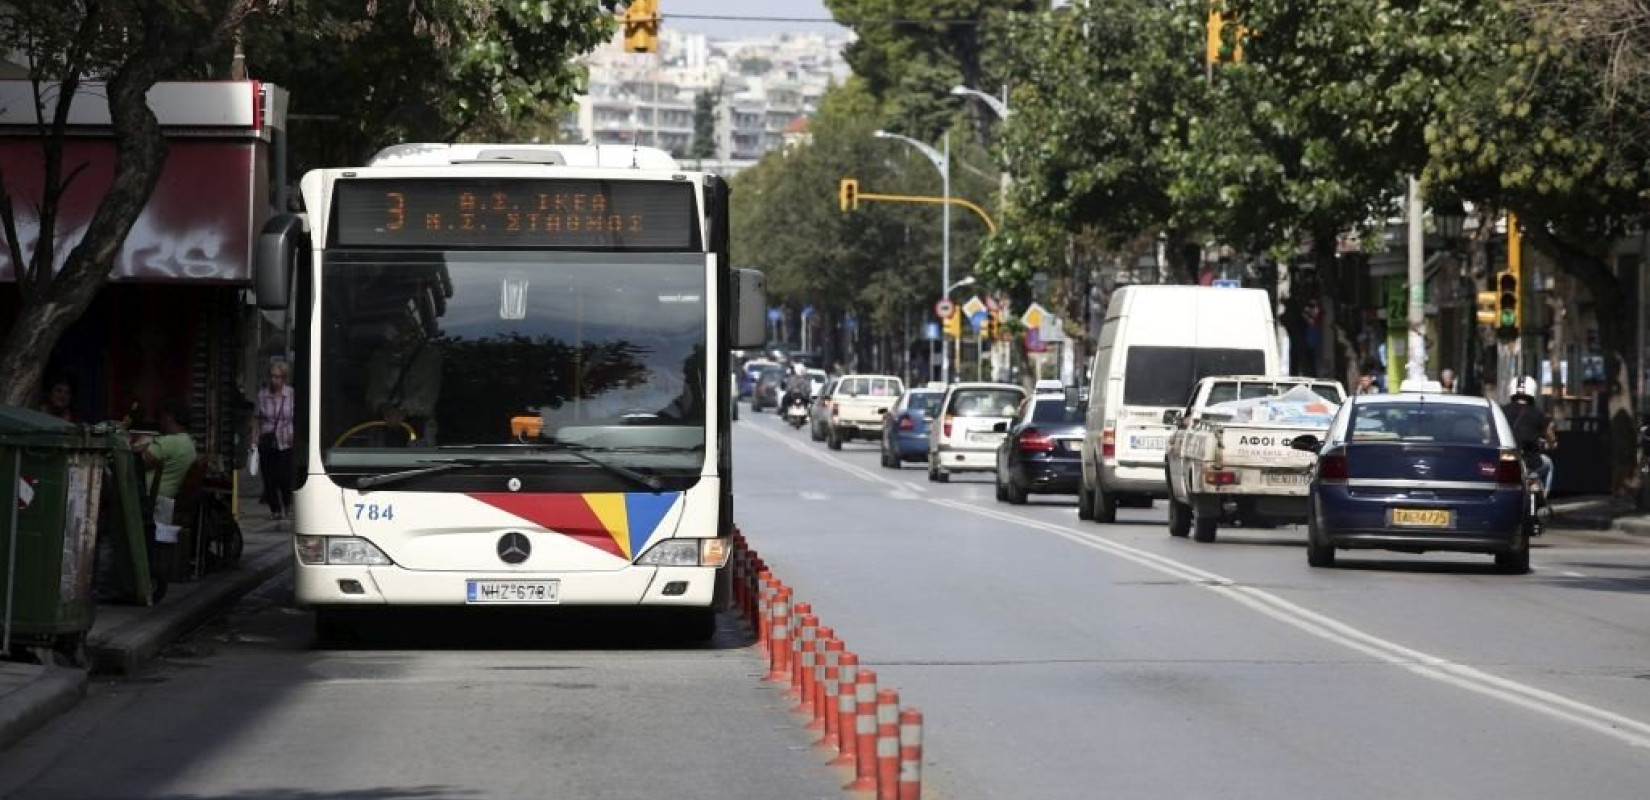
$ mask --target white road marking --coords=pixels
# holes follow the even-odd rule
[[[1237,584],[1231,580],[1163,556],[1112,541],[1095,534],[951,500],[930,499],[936,505],[1050,533],[1080,545],[1111,554],[1166,575],[1206,588],[1278,621],[1312,635],[1425,677],[1586,728],[1636,747],[1650,749],[1650,724],[1522,683],[1385,640],[1263,590]]]
[[[807,501],[824,501],[829,500],[829,496],[823,492],[809,491],[799,491],[800,498]]]
[[[1583,573],[1571,571],[1563,571],[1558,573],[1566,577],[1579,578],[1589,577]]]

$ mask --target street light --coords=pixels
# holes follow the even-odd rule
[[[975,285],[977,281],[975,276],[967,276],[952,284],[947,287],[945,294],[947,298],[954,289]]]
[[[1001,99],[984,92],[961,85],[956,85],[950,91],[950,95],[962,97],[973,97],[984,103],[1001,119],[1006,119],[1009,113],[1009,108],[1007,104],[1007,87],[1003,86]]]
[[[948,295],[950,290],[950,208],[951,204],[950,163],[950,139],[948,130],[943,137],[943,151],[938,151],[926,143],[898,134],[878,130],[873,133],[876,138],[897,140],[912,146],[924,155],[941,174],[944,200],[942,207],[942,286],[947,287],[941,297]],[[949,351],[942,347],[942,381],[950,383],[950,362]]]

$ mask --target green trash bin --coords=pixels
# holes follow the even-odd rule
[[[92,591],[101,484],[111,448],[108,431],[73,424],[29,409],[0,406],[0,499],[8,500],[0,515],[0,646],[9,654],[19,647],[48,647],[79,662],[86,633],[93,623],[95,604]]]

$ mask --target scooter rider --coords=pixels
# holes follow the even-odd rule
[[[781,414],[789,407],[793,397],[800,398],[805,407],[810,401],[811,383],[804,364],[798,363],[793,366],[793,372],[787,379],[779,410]]]
[[[1535,397],[1539,390],[1538,384],[1533,377],[1525,376],[1514,381],[1511,392],[1511,401],[1503,407],[1503,411],[1513,432],[1515,440],[1527,464],[1542,481],[1543,493],[1550,493],[1553,476],[1553,464],[1551,458],[1543,451],[1554,449],[1557,445],[1554,424],[1535,404]]]

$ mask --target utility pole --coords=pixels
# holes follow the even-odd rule
[[[1427,379],[1427,357],[1425,341],[1425,270],[1424,237],[1419,182],[1413,175],[1407,178],[1408,254],[1408,300],[1407,315],[1408,331],[1406,380],[1419,380]]]

